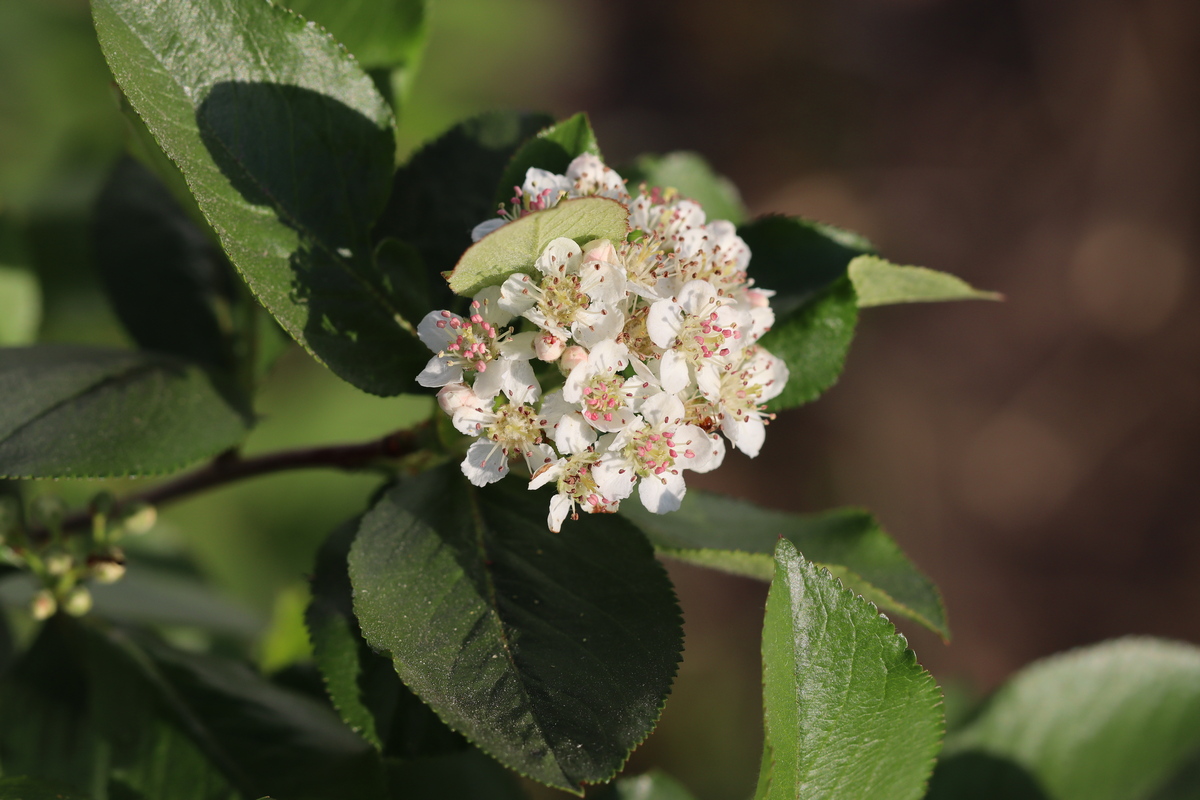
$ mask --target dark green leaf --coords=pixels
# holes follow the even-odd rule
[[[548,210],[536,212],[507,224],[485,236],[464,253],[448,279],[451,290],[462,296],[470,296],[488,286],[497,285],[516,272],[532,270],[534,262],[554,239],[561,237],[571,239],[582,245],[597,239],[622,240],[628,233],[628,209],[612,199],[589,197],[563,201]]]
[[[974,299],[985,300],[1001,300],[1002,296],[994,292],[977,290],[956,276],[918,266],[899,266],[874,256],[859,256],[849,263],[848,274],[853,284],[860,308],[891,304],[917,302],[933,302]]]
[[[763,640],[764,696],[767,736],[774,756],[768,786],[760,800],[793,800],[800,797],[843,797],[858,800],[902,800],[921,797],[940,745],[943,727],[940,694],[931,676],[920,666],[901,635],[873,606],[844,588],[831,575],[803,558],[789,541],[781,540],[776,551],[776,570],[768,598]]]
[[[832,571],[846,586],[880,607],[917,621],[948,639],[949,633],[943,604],[937,588],[904,554],[868,511],[844,508],[811,516],[770,510],[740,500],[690,489],[678,511],[668,514],[651,514],[632,498],[622,503],[621,513],[633,520],[646,534],[659,553],[679,560],[767,581],[774,575],[774,550],[781,537],[795,545],[805,558]]]
[[[21,231],[13,219],[0,213],[0,346],[28,344],[36,340],[41,321],[42,305],[41,287],[31,267],[32,262]]]
[[[411,244],[392,238],[385,238],[377,246],[374,253],[376,268],[390,294],[394,297],[397,307],[406,319],[420,320],[432,307],[431,301],[430,278],[435,276],[439,284],[443,282],[440,277],[431,275],[419,253]]]
[[[943,757],[937,765],[925,800],[1031,800],[1051,800],[1032,775],[1022,767],[1008,758],[993,755],[980,751],[971,751]]]
[[[505,765],[544,783],[578,793],[583,783],[608,780],[656,722],[674,674],[681,646],[680,620],[670,583],[643,537],[619,516],[586,516],[555,534],[546,529],[547,496],[505,481],[479,490],[469,485],[452,463],[404,482],[388,492],[365,517],[349,557],[356,609],[367,642],[391,655],[403,680],[447,722]]]
[[[430,709],[401,682],[389,658],[375,653],[362,638],[352,607],[352,590],[347,568],[347,557],[361,520],[356,518],[335,530],[319,551],[312,584],[313,599],[306,616],[315,659],[331,699],[346,723],[387,755],[406,758],[454,754],[468,747],[462,737],[445,726]]]
[[[29,776],[84,792],[103,784],[104,768],[99,757],[101,743],[88,712],[88,693],[86,676],[81,670],[77,642],[70,638],[66,619],[55,616],[44,625],[30,647],[0,682],[0,762],[7,774]]]
[[[700,155],[690,152],[673,152],[662,156],[646,155],[636,160],[632,168],[620,173],[627,179],[631,193],[640,182],[650,187],[671,188],[678,190],[680,194],[697,202],[703,207],[709,221],[723,219],[739,224],[745,220],[746,211],[739,192],[730,180],[714,172]],[[751,252],[756,254],[752,246]]]
[[[169,471],[224,450],[241,441],[251,425],[249,412],[234,406],[202,369],[165,355],[74,346],[42,345],[33,347],[0,349],[0,396],[7,398],[0,410],[0,475],[15,477],[87,477],[154,474]]]
[[[412,68],[419,57],[426,37],[426,16],[424,0],[287,0],[286,5],[294,11],[324,27],[351,52],[365,69],[405,67]]]
[[[118,316],[139,346],[180,356],[232,373],[236,362],[232,307],[235,300],[233,271],[223,253],[190,221],[163,184],[138,162],[126,157],[117,164],[99,198],[93,228],[96,264]]]
[[[63,786],[46,783],[24,776],[0,777],[0,800],[87,800],[86,796],[75,792]]]
[[[873,246],[865,239],[853,233],[818,222],[801,218],[772,215],[760,218],[739,227],[738,234],[745,240],[751,251],[750,274],[761,287],[777,291],[771,305],[780,318],[787,316],[817,292],[846,274],[849,263],[857,256],[874,252]]]
[[[784,361],[791,374],[783,392],[768,403],[768,410],[777,411],[811,402],[835,383],[840,375],[855,331],[858,311],[854,290],[847,278],[841,278],[805,300],[791,313],[778,318],[774,326],[759,342],[764,348]]]
[[[1127,638],[1055,656],[1025,668],[996,693],[975,720],[947,741],[947,755],[981,754],[1010,761],[1033,777],[1054,800],[1130,800],[1147,797],[1181,770],[1200,749],[1200,649],[1186,644],[1146,638]],[[943,776],[941,767],[933,785],[957,787],[960,776]],[[1022,796],[1015,793],[995,796],[1006,798]]]
[[[0,474],[19,477],[74,477],[152,474],[168,471],[221,451],[240,441],[250,426],[249,413],[230,404],[229,395],[199,368],[162,354],[43,344],[35,347],[0,349],[0,394],[13,399],[0,410]]]
[[[258,0],[202,0],[189,4],[147,4],[138,0],[96,0],[92,6],[99,39],[117,81],[164,151],[179,166],[225,250],[261,301],[294,337],[344,379],[369,392],[388,395],[406,391],[427,357],[374,267],[369,231],[386,201],[394,156],[393,117],[386,103],[353,58],[326,33],[283,8]]]
[[[379,759],[369,745],[345,727],[332,711],[305,695],[272,684],[239,662],[175,650],[146,635],[94,628],[89,630],[89,657],[96,676],[96,715],[107,722],[116,753],[141,753],[146,727],[158,737],[164,725],[185,735],[211,766],[215,766],[241,793],[252,798],[268,794],[286,798],[382,798],[384,776]],[[177,765],[169,761],[159,769]]]
[[[496,205],[508,205],[515,187],[523,186],[528,168],[534,167],[563,175],[574,158],[585,153],[602,156],[587,114],[580,113],[548,127],[527,142],[516,152],[507,166],[495,191],[494,209]]]
[[[451,269],[471,243],[471,231],[478,223],[495,216],[497,208],[491,197],[503,171],[518,146],[553,121],[548,116],[498,112],[478,116],[461,123],[416,153],[407,164],[396,172],[391,199],[377,226],[376,237],[392,236],[407,242],[416,248],[429,269],[430,308],[449,308],[454,298],[440,274]]]

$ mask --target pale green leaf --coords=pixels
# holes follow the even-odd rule
[[[448,278],[450,287],[456,294],[470,296],[488,286],[497,285],[516,272],[532,271],[534,262],[550,242],[557,238],[569,238],[582,245],[592,240],[607,239],[616,242],[624,239],[628,232],[628,210],[618,202],[606,198],[590,197],[563,201],[551,209],[534,213],[505,225],[485,236],[466,251]]]
[[[1021,775],[1026,785],[1032,780],[1053,800],[1137,800],[1151,795],[1189,765],[1200,748],[1200,648],[1185,643],[1146,638],[1126,638],[1054,656],[1025,668],[1000,689],[972,722],[947,741],[947,765],[936,773],[930,796],[947,800],[970,794],[991,780],[982,765],[990,759],[992,773],[1012,775],[1011,781],[1019,788]],[[1025,797],[1014,790],[992,795],[1007,800]],[[962,766],[967,758],[976,759],[972,771]]]
[[[848,266],[848,272],[856,294],[859,308],[911,302],[931,302],[961,300],[1001,300],[1002,294],[975,289],[956,276],[922,267],[896,265],[876,256],[864,255],[853,259]]]

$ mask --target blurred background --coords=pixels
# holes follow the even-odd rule
[[[781,414],[756,462],[732,455],[723,469],[695,483],[785,510],[816,511],[843,504],[868,506],[945,595],[954,635],[951,645],[900,621],[920,660],[959,696],[987,692],[1020,666],[1055,651],[1133,632],[1200,641],[1200,386],[1196,275],[1200,113],[1200,5],[1188,0],[741,0],[658,0],[431,0],[432,38],[402,118],[402,150],[409,151],[468,114],[499,107],[590,114],[608,161],[617,166],[644,152],[696,150],[740,187],[751,212],[801,214],[862,232],[891,260],[949,271],[1007,296],[1007,302],[868,309],[840,383],[815,405]],[[86,226],[94,196],[122,145],[122,122],[81,0],[0,0],[0,269],[32,265],[47,297],[41,335],[47,340],[124,342],[89,273]],[[765,585],[672,564],[687,622],[686,660],[658,732],[635,754],[631,769],[662,765],[704,800],[746,797],[753,785],[760,749],[759,641]],[[161,546],[185,549],[244,608],[277,625],[300,607],[313,550],[329,529],[361,507],[371,480],[320,473],[261,480],[181,505],[166,514]],[[250,450],[378,435],[428,412],[424,401],[367,398],[293,351],[284,357],[267,384]],[[55,484],[53,491],[84,496],[96,488]]]

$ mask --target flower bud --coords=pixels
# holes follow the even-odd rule
[[[88,565],[92,575],[97,582],[104,584],[116,583],[124,574],[126,569],[124,555],[121,550],[114,548],[107,553],[93,556],[89,558]]]
[[[564,375],[568,374],[577,366],[587,362],[588,358],[588,352],[579,346],[575,345],[566,348],[561,355],[559,362],[559,369]]]
[[[446,414],[453,416],[455,412],[461,408],[472,408],[481,407],[482,403],[470,387],[461,383],[454,383],[443,386],[437,393],[437,400],[439,405]]]
[[[771,291],[755,289],[751,289],[746,292],[747,299],[752,308],[764,308],[769,307],[769,298],[775,293]]]
[[[58,577],[64,575],[71,570],[73,563],[72,557],[66,553],[56,553],[46,557],[44,561],[46,570],[49,575]]]
[[[77,586],[69,592],[63,601],[63,610],[72,616],[83,616],[91,610],[93,604],[92,595],[85,586]]]
[[[157,520],[157,512],[154,506],[146,504],[141,504],[132,508],[122,521],[123,528],[130,534],[142,534],[153,528]]]
[[[565,347],[564,341],[550,333],[546,332],[536,337],[534,341],[534,348],[538,359],[549,362],[555,361],[563,354]]]
[[[55,614],[57,610],[57,603],[53,594],[47,589],[43,589],[35,594],[31,604],[31,612],[34,619],[39,621],[47,619]]]
[[[584,262],[593,261],[597,261],[609,263],[617,263],[617,256],[615,248],[609,240],[605,239],[600,239],[592,242],[587,245],[583,255]]]

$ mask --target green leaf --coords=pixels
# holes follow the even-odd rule
[[[723,219],[739,224],[745,220],[747,213],[740,194],[735,186],[729,179],[717,174],[699,154],[681,151],[660,155],[645,155],[638,158],[631,168],[620,172],[626,178],[631,191],[640,183],[646,183],[649,187],[672,188],[678,190],[680,194],[701,204],[709,221]]]
[[[909,560],[869,512],[857,509],[840,509],[818,514],[797,514],[764,509],[748,502],[690,489],[677,512],[657,515],[644,509],[633,497],[623,502],[620,511],[640,527],[660,554],[690,563],[768,581],[775,571],[773,555],[779,538],[788,539],[810,561],[833,572],[849,588],[879,606],[918,622],[948,639],[950,635],[942,600],[936,586]]]
[[[259,298],[290,334],[341,377],[366,391],[387,396],[407,390],[428,357],[374,266],[369,229],[386,202],[394,157],[393,114],[356,61],[328,34],[285,9],[261,0],[202,0],[188,4],[147,4],[139,0],[94,0],[93,14],[100,41],[116,80],[161,147],[183,172],[202,211],[219,235],[224,249]]]
[[[588,515],[554,534],[546,528],[547,495],[505,481],[479,490],[467,483],[453,463],[403,482],[385,494],[365,517],[350,554],[350,573],[355,592],[355,610],[368,643],[390,654],[404,682],[436,710],[443,720],[507,766],[546,784],[579,793],[583,784],[608,780],[656,723],[674,675],[682,643],[679,613],[668,577],[643,537],[621,517]]]
[[[1054,656],[1025,668],[999,690],[972,723],[947,740],[947,754],[962,758],[971,753],[1008,761],[1034,778],[1054,800],[1133,800],[1150,796],[1187,765],[1200,748],[1200,649],[1188,644],[1147,638],[1126,638]],[[968,773],[950,774],[950,762],[935,775],[932,797],[967,796],[950,793],[977,785],[982,777]],[[1011,793],[994,796],[1013,799],[1022,795]]]
[[[236,363],[232,308],[235,301],[233,271],[224,255],[187,217],[166,188],[148,169],[128,157],[118,162],[97,201],[93,234],[96,265],[119,318],[139,346],[175,355],[232,373]]]
[[[426,12],[424,0],[287,0],[286,5],[296,12],[322,26],[349,50],[365,69],[405,67],[412,68],[419,57],[426,38]]]
[[[871,243],[857,234],[815,221],[802,218],[773,215],[759,218],[739,227],[738,234],[747,242],[752,254],[749,272],[759,286],[776,291],[771,304],[779,318],[786,317],[815,294],[846,274],[849,263],[858,256],[875,252]]]
[[[587,153],[602,157],[597,141],[586,113],[579,113],[567,119],[545,128],[518,149],[508,164],[495,190],[495,201],[492,207],[509,204],[515,186],[523,186],[528,168],[534,167],[558,174],[564,174],[574,157]]]
[[[169,728],[180,733],[245,796],[258,797],[267,794],[288,798],[382,798],[385,780],[377,754],[368,744],[344,726],[331,710],[306,695],[274,685],[236,661],[175,650],[144,634],[87,626],[89,658],[95,681],[95,715],[106,722],[116,755],[128,759],[138,756],[158,761],[158,771],[186,767],[161,758],[147,745]],[[144,775],[155,775],[144,763],[140,764]],[[147,792],[147,796],[174,796]]]
[[[536,259],[550,242],[561,237],[572,239],[582,245],[596,239],[622,240],[628,233],[628,211],[622,204],[606,198],[590,197],[562,201],[551,209],[534,213],[509,223],[485,236],[464,253],[448,279],[451,290],[459,295],[470,296],[488,286],[497,285],[516,272],[531,270]]]
[[[250,412],[235,406],[202,369],[166,355],[75,346],[43,345],[29,347],[0,349],[0,395],[7,399],[0,409],[0,475],[11,477],[93,477],[155,474],[170,471],[224,450],[240,442],[251,426]]]
[[[59,785],[53,785],[24,776],[0,777],[0,800],[87,800],[86,796],[72,791]]]
[[[858,800],[903,800],[921,797],[940,744],[943,728],[940,691],[891,624],[870,604],[842,587],[834,577],[803,558],[789,541],[781,540],[776,551],[776,570],[768,598],[763,640],[765,718],[773,760],[767,789],[759,800],[793,800],[799,797],[843,797]]]
[[[429,270],[430,308],[449,308],[454,298],[439,274],[453,268],[466,249],[472,245],[471,232],[478,223],[496,215],[496,206],[491,197],[507,163],[520,145],[553,120],[545,115],[497,112],[477,116],[460,123],[436,140],[426,145],[396,172],[390,200],[376,227],[375,237],[395,236],[415,247]]]
[[[41,287],[31,267],[31,259],[21,231],[13,220],[6,215],[0,214],[0,346],[7,346],[27,344],[36,340],[41,321],[42,307]]]
[[[835,384],[842,371],[854,334],[857,321],[857,304],[854,291],[848,279],[842,278],[812,296],[788,315],[778,318],[773,328],[760,339],[761,346],[784,361],[791,373],[784,390],[767,404],[770,411],[778,411],[811,402]]]
[[[361,519],[354,518],[334,531],[319,550],[312,580],[312,600],[305,615],[316,662],[332,702],[348,725],[385,754],[407,759],[456,753],[468,747],[461,737],[449,729],[402,684],[390,659],[373,652],[362,637],[352,607],[352,589],[347,568],[347,558]]]
[[[901,303],[964,300],[1001,300],[1003,295],[993,292],[977,290],[956,276],[917,266],[899,266],[874,256],[860,256],[851,261],[848,268],[849,277],[853,284],[860,308]]]

